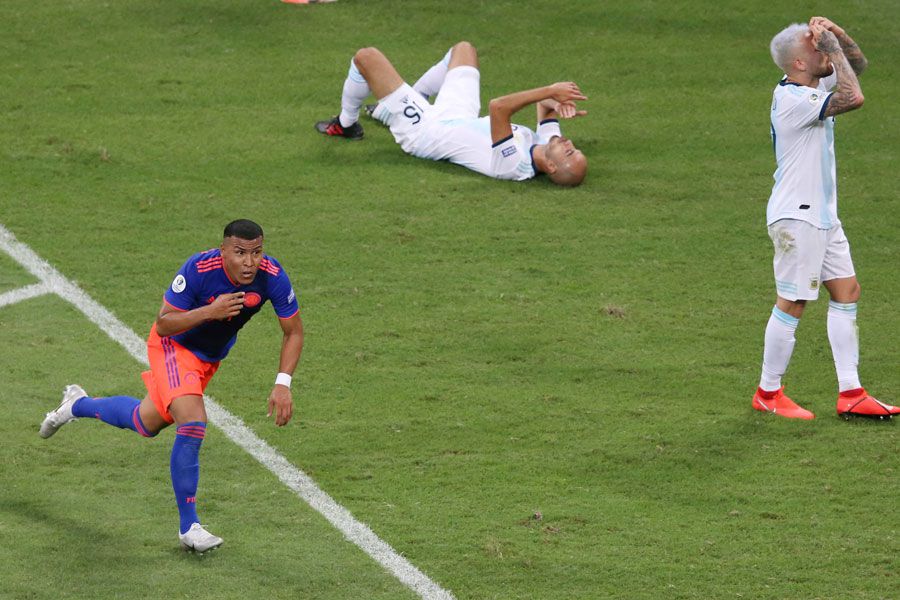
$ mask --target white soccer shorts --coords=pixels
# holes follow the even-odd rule
[[[386,123],[397,142],[405,152],[423,158],[442,159],[444,154],[441,143],[446,137],[445,125],[455,120],[477,119],[480,109],[480,73],[475,67],[461,66],[449,70],[433,105],[425,99],[408,84],[404,83],[396,90],[384,98],[380,99],[373,117]]]
[[[769,226],[768,230],[774,246],[774,258],[773,262],[777,296],[791,301],[804,300],[816,300],[822,283],[834,279],[851,277],[855,275],[848,241],[840,224],[824,231],[805,221],[791,219],[782,219]]]

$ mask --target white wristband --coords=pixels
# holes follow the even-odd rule
[[[286,373],[280,372],[276,375],[275,385],[282,385],[290,388],[292,380],[292,376]]]

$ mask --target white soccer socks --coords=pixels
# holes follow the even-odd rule
[[[778,390],[781,386],[781,380],[788,367],[795,344],[795,333],[799,323],[799,319],[792,316],[774,306],[766,329],[762,373],[759,386],[762,390],[769,391]]]
[[[827,316],[827,330],[835,365],[839,386],[841,392],[862,387],[858,376],[859,348],[858,331],[856,323],[857,303],[840,303],[830,300]]]
[[[439,92],[448,71],[452,50],[451,48],[441,60],[426,71],[416,82],[413,86],[414,90],[418,92],[427,98],[435,95]]]
[[[339,116],[340,123],[342,127],[350,127],[359,120],[359,111],[365,100],[371,94],[370,89],[368,84],[357,68],[353,59],[351,59],[348,74],[343,87],[341,102],[341,112]]]

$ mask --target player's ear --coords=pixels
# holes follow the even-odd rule
[[[553,174],[557,172],[558,168],[556,162],[548,158],[545,165],[545,169],[544,169],[547,174]]]

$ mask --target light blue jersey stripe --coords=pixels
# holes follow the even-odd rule
[[[835,183],[833,177],[833,162],[834,158],[830,150],[834,141],[833,122],[826,118],[825,123],[825,134],[823,143],[821,169],[822,167],[822,188],[823,196],[820,208],[821,229],[830,229],[834,224],[831,219],[830,210],[831,201],[834,195],[835,189]]]

